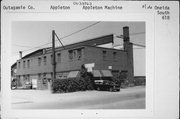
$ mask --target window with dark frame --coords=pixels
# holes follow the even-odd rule
[[[47,64],[47,60],[46,56],[43,57],[44,65],[46,65]]]
[[[51,60],[51,64],[52,64],[53,58],[51,54],[50,56]]]
[[[82,49],[77,49],[77,52],[78,60],[81,60],[82,56]]]
[[[103,60],[106,60],[107,56],[107,51],[103,51]]]
[[[30,68],[30,60],[27,60],[27,68]]]
[[[21,67],[21,63],[19,61],[18,64],[19,70]]]
[[[116,61],[117,59],[117,52],[113,52],[113,60]]]
[[[61,62],[61,53],[58,53],[57,56],[57,62]]]
[[[25,61],[23,61],[23,68],[25,68]]]
[[[73,58],[76,59],[77,54],[75,49],[74,51],[73,49]]]
[[[69,58],[71,62],[73,59],[73,50],[69,50]]]
[[[41,66],[41,57],[39,57],[38,60],[38,66]]]

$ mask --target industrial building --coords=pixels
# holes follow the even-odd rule
[[[107,70],[110,70],[115,77],[121,72],[127,72],[127,80],[133,80],[134,75],[133,66],[133,45],[130,41],[129,34],[129,27],[123,27],[123,49],[119,49],[99,47],[98,46],[103,44],[112,43],[114,39],[113,34],[108,35],[99,37],[84,41],[60,47],[55,48],[55,66],[56,73],[55,77],[60,80],[66,78],[78,77],[79,72],[82,65],[93,64],[92,71],[97,72],[98,75],[98,71],[105,75]],[[11,70],[15,70],[15,74],[13,73],[14,77],[16,77],[17,87],[23,87],[29,81],[33,86],[33,88],[40,89],[48,89],[48,83],[52,76],[53,69],[52,60],[53,56],[51,47],[47,48],[43,48],[35,51],[25,56],[20,58],[11,68]],[[20,55],[22,55],[21,53],[20,51]]]

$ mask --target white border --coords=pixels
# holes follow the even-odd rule
[[[154,103],[153,93],[154,87],[153,89],[154,79],[154,24],[154,15],[149,13],[150,14],[134,14],[136,13],[130,14],[131,13],[126,14],[108,13],[104,14],[100,13],[78,13],[68,13],[70,14],[62,13],[60,14],[38,13],[41,15],[30,13],[26,14],[20,14],[22,15],[14,14],[8,14],[5,21],[4,19],[3,22],[3,26],[2,24],[3,29],[2,40],[2,76],[2,93],[3,97],[2,101],[3,116],[8,117],[51,117],[49,118],[56,117],[112,117],[129,117],[144,118],[153,116],[153,101]],[[15,110],[11,109],[11,101],[10,80],[3,80],[6,79],[10,79],[10,65],[9,57],[11,57],[10,53],[11,49],[11,27],[13,21],[130,21],[144,21],[146,24],[146,109],[142,109],[114,110],[58,110],[22,110]]]

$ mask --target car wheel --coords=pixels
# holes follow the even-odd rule
[[[109,90],[111,93],[113,90],[113,88],[111,86]]]
[[[97,90],[100,91],[100,87],[97,87]]]

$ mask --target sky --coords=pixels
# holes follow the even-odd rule
[[[145,46],[145,22],[107,22],[99,21],[101,22],[96,21],[88,22],[84,21],[84,22],[56,21],[14,21],[12,24],[12,58],[11,64],[15,63],[19,58],[19,51],[22,51],[23,56],[36,50],[45,47],[51,47],[52,37],[52,30],[56,30],[55,31],[59,38],[63,38],[61,40],[64,46],[65,45],[70,44],[78,42],[87,40],[101,36],[105,35],[114,34],[114,42],[113,46],[114,46],[121,45],[115,48],[119,48],[121,47],[123,43],[123,39],[115,37],[118,36],[123,35],[123,27],[125,26],[129,26],[130,36],[130,41],[135,44],[139,44]],[[133,49],[134,53],[134,70],[135,76],[145,76],[145,47],[141,47],[137,46],[134,45]],[[57,39],[56,40],[56,47],[61,46],[61,45]],[[106,45],[106,47],[112,47],[112,45]]]

